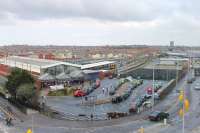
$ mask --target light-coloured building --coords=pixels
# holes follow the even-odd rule
[[[52,75],[57,75],[63,72],[68,73],[69,73],[76,70],[106,70],[117,69],[112,65],[116,65],[114,61],[103,61],[95,63],[87,64],[83,65],[75,64],[67,62],[58,61],[54,60],[42,59],[25,57],[17,56],[10,56],[8,57],[7,57],[0,59],[0,64],[6,65],[10,67],[15,67],[23,69],[31,72],[31,73],[39,76],[45,74],[45,73],[49,73]]]

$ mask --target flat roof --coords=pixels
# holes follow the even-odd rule
[[[93,63],[89,64],[81,65],[81,69],[86,69],[95,67],[105,65],[111,64],[116,62],[114,61],[103,61],[101,62]]]
[[[188,61],[190,59],[186,58],[160,58],[160,61]]]
[[[182,70],[183,67],[179,65],[180,66],[170,65],[156,65],[155,64],[154,69],[158,69],[163,70],[161,69],[174,70]],[[145,65],[144,69],[153,69],[153,65],[152,64],[150,64],[146,66]]]

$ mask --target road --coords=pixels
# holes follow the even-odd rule
[[[190,132],[194,129],[198,127],[199,127],[200,123],[200,99],[199,94],[200,96],[200,91],[194,90],[194,87],[197,82],[200,83],[200,78],[198,77],[194,83],[190,85],[187,84],[185,88],[186,88],[187,91],[190,91],[190,98],[189,96],[190,102],[190,107],[189,112],[186,113],[185,118],[185,133]],[[166,129],[163,129],[163,132],[166,133],[170,131],[171,132],[181,133],[182,125],[182,118],[180,118],[177,114],[173,119],[172,126]]]

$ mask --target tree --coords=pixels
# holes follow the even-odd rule
[[[36,90],[33,84],[29,83],[25,84],[22,84],[17,88],[16,97],[19,102],[26,105],[31,105],[29,106],[33,105],[32,102],[33,104],[33,100],[36,94]]]
[[[16,98],[17,88],[22,84],[34,84],[34,80],[32,76],[26,71],[18,68],[13,68],[10,75],[6,78],[8,78],[8,81],[6,83],[6,88],[11,95],[12,97]]]

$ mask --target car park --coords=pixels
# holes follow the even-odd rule
[[[151,113],[148,117],[150,121],[162,121],[160,120],[168,119],[169,115],[169,113],[165,112],[157,111],[155,111]]]

